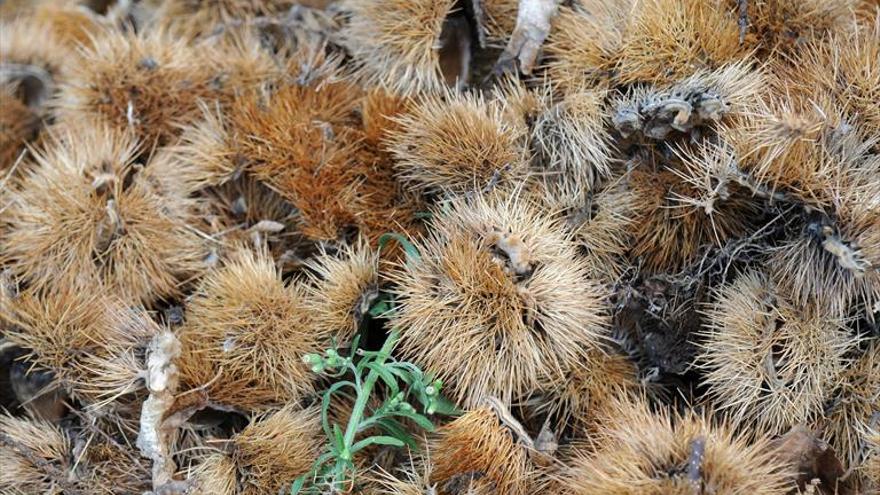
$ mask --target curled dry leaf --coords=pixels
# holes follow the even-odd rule
[[[166,421],[167,415],[174,405],[176,392],[179,384],[178,370],[174,362],[180,355],[180,343],[173,333],[164,331],[154,337],[149,347],[146,375],[146,381],[150,394],[143,404],[140,422],[140,430],[137,441],[137,445],[144,457],[151,459],[153,466],[152,470],[153,488],[157,489],[173,481],[173,475],[176,469],[171,451],[176,433],[176,427]]]
[[[784,435],[774,441],[773,448],[776,452],[777,458],[789,464],[795,473],[795,479],[801,490],[807,490],[811,484],[814,491],[818,481],[818,485],[834,493],[838,491],[838,486],[844,473],[844,469],[833,448],[821,439],[817,432],[802,425],[797,425]]]

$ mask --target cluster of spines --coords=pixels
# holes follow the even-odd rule
[[[782,495],[790,490],[788,466],[776,456],[767,437],[750,438],[735,434],[729,425],[714,423],[711,419],[693,412],[681,414],[664,409],[653,412],[646,403],[638,401],[618,403],[599,431],[596,450],[587,449],[576,453],[573,461],[561,474],[563,493],[578,494],[603,493],[615,494],[636,493],[687,493],[695,489],[711,489],[720,493],[745,494],[756,492]]]
[[[245,428],[229,440],[229,445],[225,452],[206,455],[192,471],[193,488],[199,493],[225,495],[256,495],[261,493],[286,491],[288,481],[307,473],[319,452],[320,443],[316,432],[319,428],[319,418],[316,410],[287,406],[272,412],[255,416]]]
[[[535,206],[525,199],[496,194],[449,202],[443,211],[436,211],[432,233],[418,244],[421,262],[404,264],[393,276],[399,305],[391,322],[401,329],[401,352],[448,382],[455,400],[475,406],[488,396],[497,396],[508,402],[524,396],[531,390],[558,383],[567,371],[578,366],[605,336],[609,318],[603,308],[607,294],[601,284],[590,278],[587,263],[577,256],[574,243],[560,233],[556,220],[542,218]]]
[[[837,385],[848,363],[847,355],[855,349],[859,340],[849,334],[842,319],[834,317],[820,310],[806,310],[793,304],[765,274],[747,271],[730,284],[719,289],[714,302],[706,311],[706,326],[704,332],[704,350],[698,362],[706,368],[705,383],[718,408],[727,411],[735,424],[757,424],[767,431],[779,434],[798,424],[814,421],[821,416],[826,402]]]
[[[4,218],[9,230],[1,243],[4,251],[0,257],[13,274],[36,287],[55,290],[107,288],[134,302],[149,304],[158,299],[178,294],[181,282],[201,272],[206,251],[202,240],[190,228],[195,212],[193,200],[180,192],[158,186],[149,165],[140,161],[141,144],[125,131],[116,131],[100,123],[90,122],[81,132],[67,126],[52,134],[46,149],[34,153],[33,165],[12,188]]]
[[[715,269],[708,255],[719,251],[738,267],[739,239],[749,239],[783,203],[788,222],[762,250],[770,267],[766,274],[724,275],[722,289],[696,292],[705,309],[703,331],[693,336],[705,351],[696,362],[711,405],[734,422],[780,433],[799,421],[831,421],[830,439],[857,477],[876,478],[876,423],[865,412],[874,397],[860,387],[873,370],[871,335],[855,336],[854,321],[874,319],[880,295],[877,155],[877,20],[868,2],[639,0],[586,0],[562,9],[546,45],[548,84],[532,81],[500,94],[458,91],[467,84],[445,72],[447,28],[462,15],[456,2],[347,1],[339,18],[342,42],[356,74],[323,59],[336,45],[301,46],[314,35],[299,9],[274,19],[288,3],[232,0],[198,5],[164,0],[153,25],[119,31],[115,21],[66,4],[17,19],[0,58],[43,70],[48,94],[23,92],[21,79],[4,88],[4,118],[0,171],[25,158],[0,184],[11,186],[0,194],[0,260],[23,292],[0,299],[14,317],[0,322],[9,341],[29,349],[26,361],[52,371],[78,402],[100,405],[139,393],[136,374],[149,331],[121,338],[130,305],[159,309],[187,295],[182,335],[191,334],[183,369],[208,370],[185,383],[222,408],[268,412],[312,392],[312,378],[282,358],[326,345],[332,334],[342,344],[361,329],[364,313],[386,284],[396,284],[403,354],[449,380],[454,399],[474,410],[493,394],[509,405],[539,391],[574,417],[581,435],[610,434],[612,421],[594,417],[596,401],[640,388],[629,357],[604,353],[610,303],[609,293],[632,277],[665,279],[683,271]],[[309,466],[273,468],[269,457],[292,453],[268,448],[253,463],[238,454],[199,461],[218,470],[209,491],[236,493],[240,480],[266,491]],[[114,323],[36,324],[25,319],[52,317],[51,306],[30,310],[36,300],[68,300],[69,293],[99,291]],[[378,237],[386,231],[420,232],[416,211],[432,217],[430,235],[414,243],[422,256],[380,273]],[[197,311],[212,296],[209,282],[249,255],[260,268],[241,273],[215,308],[248,307],[224,321],[222,310]],[[514,26],[515,1],[485,3],[489,42],[501,44]],[[512,372],[461,347],[470,340],[505,357],[512,348],[522,358]],[[764,336],[733,301],[744,298],[775,317]],[[292,342],[278,337],[276,312],[310,329]],[[735,473],[706,463],[705,486],[724,486]],[[466,310],[439,335],[421,319],[448,320],[452,301]],[[747,355],[762,377],[742,377],[743,366],[727,366],[731,354]],[[243,352],[237,336],[250,328],[263,355]],[[67,343],[85,356],[68,368],[56,355]],[[468,472],[455,474],[477,491],[497,488]],[[740,411],[769,395],[782,398],[754,414]],[[682,471],[661,488],[675,493],[690,481]],[[47,265],[31,249],[42,242],[56,249]],[[261,295],[265,290],[296,293],[282,303]],[[773,297],[761,300],[749,280],[757,277]],[[796,385],[778,377],[788,372],[815,378]],[[592,470],[617,469],[612,461],[590,460]],[[635,416],[626,431],[651,423],[649,416]],[[85,203],[90,222],[69,218]],[[82,42],[79,56],[56,40]],[[94,127],[84,140],[61,134]],[[492,418],[493,413],[478,408],[465,417]],[[129,314],[150,323],[150,313],[136,309]],[[97,335],[95,343],[75,341],[84,332]],[[649,295],[648,313],[665,309]],[[62,128],[36,132],[57,118]],[[21,43],[39,33],[47,43]],[[628,410],[621,402],[600,415]],[[292,377],[301,388],[276,385]],[[172,20],[176,8],[194,14]],[[142,12],[124,14],[137,25]],[[492,338],[470,339],[488,328]],[[425,467],[435,474],[443,458]],[[542,271],[557,281],[540,284]],[[484,434],[498,444],[505,435]]]

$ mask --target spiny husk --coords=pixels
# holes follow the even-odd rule
[[[726,7],[723,0],[637,0],[633,4],[614,67],[616,83],[625,84],[641,81],[660,83],[674,81],[691,75],[696,67],[713,69],[741,58],[747,52],[739,42],[739,31],[734,10]]]
[[[484,26],[487,44],[491,46],[503,47],[507,42],[514,30],[519,4],[518,0],[487,0],[482,3],[484,14]]]
[[[574,239],[589,265],[591,277],[613,283],[617,281],[627,269],[628,263],[626,258],[635,230],[635,226],[642,213],[639,207],[639,197],[628,184],[628,178],[625,174],[614,178],[597,191],[586,193],[577,189],[568,194],[553,195],[544,188],[537,188],[536,192],[549,210],[562,216],[566,228],[573,233]]]
[[[26,17],[9,23],[3,22],[0,26],[0,64],[17,64],[25,66],[32,66],[46,71],[53,81],[61,78],[70,64],[72,53],[53,32],[51,28],[35,19]]]
[[[142,492],[150,488],[148,469],[135,452],[112,437],[95,434],[99,430],[77,431],[43,420],[14,417],[0,412],[0,489],[5,493],[20,495],[35,493],[54,495],[88,493],[111,495],[119,495]]]
[[[441,95],[424,97],[411,110],[398,118],[399,128],[391,135],[390,148],[398,174],[405,182],[426,192],[442,194],[459,194],[493,187],[498,183],[506,183],[522,176],[526,167],[523,155],[525,127],[505,120],[500,104],[495,101],[486,101],[483,97],[458,93],[447,92]]]
[[[178,334],[182,347],[179,365],[183,385],[205,388],[211,401],[245,410],[261,410],[299,399],[314,389],[314,376],[301,358],[306,353],[320,352],[329,341],[329,336],[317,332],[311,325],[312,320],[305,302],[305,296],[301,287],[284,283],[278,270],[266,252],[243,248],[231,254],[222,266],[206,275],[188,305],[186,319]]]
[[[52,114],[49,104],[59,85],[66,78],[67,68],[74,54],[70,46],[45,23],[30,16],[26,16],[8,22],[4,19],[0,26],[0,173],[5,173],[22,156],[27,144],[35,144],[40,130]]]
[[[171,31],[180,36],[187,37],[196,37],[200,35],[208,35],[225,24],[259,16],[269,16],[282,13],[298,2],[294,0],[276,0],[272,1],[258,0],[214,0],[207,2],[203,2],[188,0],[161,0],[154,14],[157,23],[167,27]]]
[[[424,212],[427,208],[419,192],[408,187],[394,176],[394,161],[389,149],[393,133],[398,129],[400,124],[396,117],[401,115],[409,108],[410,100],[401,98],[383,90],[370,89],[361,98],[356,112],[361,115],[356,130],[359,136],[359,145],[355,159],[359,163],[355,180],[359,185],[359,201],[351,205],[361,225],[360,229],[375,248],[381,235],[388,232],[398,232],[410,237],[417,235],[423,229],[418,217],[420,212]],[[382,256],[393,255],[394,251],[387,251]]]
[[[4,413],[0,415],[0,487],[13,493],[33,493],[60,494],[64,488],[58,484],[67,480],[63,476],[68,466],[67,457],[70,450],[69,438],[56,426],[45,421],[12,417]],[[53,479],[52,474],[62,479]]]
[[[853,122],[862,123],[862,129],[867,133],[876,135],[880,130],[880,111],[875,103],[880,97],[880,26],[876,16],[874,24],[851,32],[836,33],[828,39],[816,40],[794,54],[791,59],[777,65],[795,90],[811,94],[823,91],[833,95],[837,101],[845,107]]]
[[[63,121],[74,122],[87,118],[105,119],[115,130],[129,129],[149,147],[169,144],[180,134],[179,126],[192,122],[199,116],[198,103],[200,99],[210,100],[217,96],[218,91],[211,81],[213,75],[208,65],[200,63],[200,54],[193,46],[163,30],[149,30],[136,34],[107,29],[94,37],[92,45],[82,47],[78,62],[72,66],[65,85],[60,89],[59,104],[59,116]]]
[[[19,99],[16,93],[17,85],[11,84],[1,84],[0,89],[0,173],[4,173],[15,165],[23,155],[27,143],[35,138],[41,125],[41,118],[38,112]]]
[[[638,82],[668,84],[689,76],[698,70],[711,70],[744,57],[748,51],[740,44],[736,13],[725,5],[725,1],[677,0],[589,0],[574,7],[562,9],[547,43],[548,67],[552,79],[566,89],[592,82],[626,85]]]
[[[576,252],[571,240],[561,235],[557,221],[540,215],[534,205],[515,195],[493,194],[450,202],[435,213],[432,232],[417,244],[421,259],[408,261],[392,277],[398,286],[393,290],[400,305],[392,316],[392,324],[401,330],[400,349],[405,356],[451,385],[450,395],[461,404],[477,405],[490,394],[508,402],[542,386],[558,383],[567,371],[586,362],[589,349],[594,348],[603,337],[609,319],[604,307],[605,289],[588,277],[588,265]]]
[[[207,230],[214,240],[218,241],[217,252],[218,257],[225,257],[243,245],[249,244],[256,249],[267,248],[277,265],[285,272],[299,267],[302,263],[302,258],[311,251],[311,244],[298,230],[299,214],[295,207],[260,182],[248,176],[244,176],[219,186],[211,187],[201,191],[200,195],[206,199],[204,203],[204,219],[208,223]]]
[[[844,229],[836,230],[822,219],[806,222],[800,233],[786,240],[770,252],[768,263],[773,266],[772,271],[780,286],[791,295],[792,301],[799,305],[817,307],[833,315],[845,316],[852,307],[867,308],[880,299],[880,278],[873,268],[875,261],[869,261],[866,255],[872,252],[878,237],[878,225],[875,221],[870,224],[870,229],[860,231],[843,224]],[[831,235],[816,235],[827,229],[831,229]],[[866,241],[875,243],[861,244]]]
[[[415,212],[419,208],[417,195],[405,190],[391,175],[391,160],[384,148],[387,134],[396,124],[389,118],[403,110],[403,102],[380,91],[363,92],[350,83],[336,80],[330,67],[315,68],[314,81],[300,85],[285,84],[271,92],[250,92],[236,101],[225,117],[217,108],[205,108],[203,120],[184,131],[180,145],[173,147],[162,162],[166,169],[182,170],[178,173],[187,189],[196,191],[207,186],[216,186],[244,174],[248,174],[277,193],[297,210],[296,230],[308,240],[333,243],[353,240],[360,233],[375,244],[381,234],[390,231],[411,232],[415,227]]]
[[[537,156],[533,163],[540,160],[541,166],[535,171],[548,186],[550,196],[558,196],[573,191],[580,193],[592,191],[600,181],[611,174],[612,151],[609,134],[606,128],[605,92],[588,89],[567,92],[563,97],[554,96],[551,89],[545,88],[542,97],[543,111],[537,116],[532,128],[530,140]]]
[[[776,458],[767,437],[750,438],[748,434],[738,434],[726,424],[716,424],[711,418],[694,413],[676,414],[661,406],[660,410],[652,411],[644,401],[618,401],[598,433],[597,450],[580,454],[562,471],[561,480],[566,487],[564,493],[577,494],[646,494],[681,495],[692,493],[694,489],[736,495],[755,493],[783,495],[791,489],[788,467]],[[695,448],[702,442],[702,453],[695,460],[698,468],[695,474],[688,473]]]
[[[748,114],[729,125],[719,127],[719,133],[736,151],[742,169],[750,174],[757,182],[773,192],[780,191],[794,194],[798,199],[810,204],[820,204],[828,199],[822,197],[822,189],[835,186],[829,176],[835,168],[852,168],[860,159],[860,155],[872,146],[875,139],[850,124],[850,118],[844,105],[827,92],[818,91],[810,92],[792,91],[785,81],[776,77],[765,80],[774,89],[761,98],[755,98]],[[779,93],[787,93],[786,97],[781,97]]]
[[[351,14],[351,18],[341,31],[342,43],[351,53],[360,76],[368,85],[382,87],[394,93],[407,94],[436,91],[446,87],[440,65],[440,57],[438,43],[445,20],[454,6],[454,0],[346,0],[343,4],[343,9]]]
[[[583,6],[561,7],[545,45],[548,72],[551,79],[563,89],[580,87],[586,83],[595,82],[604,85],[609,84],[619,52],[626,34],[630,11],[634,6],[634,0],[592,0]]]
[[[175,187],[180,187],[189,193],[194,193],[211,186],[220,186],[246,172],[246,157],[242,154],[236,141],[239,137],[218,105],[210,105],[200,101],[199,106],[201,115],[196,121],[182,128],[180,140],[157,153],[156,168],[161,169],[162,174],[174,178]]]
[[[376,470],[372,473],[369,481],[374,488],[376,493],[384,495],[422,495],[433,487],[430,482],[430,464],[424,467],[421,463],[417,463],[411,458],[409,463],[392,473],[382,470]]]
[[[859,425],[860,431],[860,436],[863,440],[863,456],[862,461],[856,471],[860,479],[861,488],[866,493],[880,489],[880,428],[877,424],[875,411],[873,424],[864,425],[864,424]]]
[[[620,397],[636,397],[643,393],[644,389],[637,376],[638,370],[636,363],[618,350],[605,348],[592,351],[587,365],[574,368],[567,379],[555,393],[558,398],[561,416],[573,424],[580,435],[591,437],[609,413],[608,408]]]
[[[826,401],[839,383],[847,362],[846,356],[859,341],[844,329],[844,321],[821,310],[806,308],[792,304],[767,276],[752,270],[741,275],[733,282],[716,291],[713,302],[706,310],[706,327],[701,331],[703,352],[697,361],[705,371],[704,382],[716,408],[727,415],[736,426],[753,424],[771,433],[782,434],[794,425],[816,419],[821,415]]]
[[[110,21],[105,17],[101,16],[87,8],[72,1],[62,1],[37,6],[27,16],[36,23],[50,27],[53,34],[72,51],[79,44],[87,45],[91,42],[92,36],[99,32]]]
[[[149,167],[138,161],[140,146],[130,134],[113,130],[102,124],[91,122],[79,128],[66,127],[56,131],[44,148],[34,153],[35,163],[10,194],[12,199],[4,215],[10,231],[0,242],[3,250],[0,256],[15,275],[37,287],[60,290],[107,288],[130,302],[150,304],[158,298],[178,294],[181,282],[201,271],[207,251],[202,240],[192,229],[195,202],[180,192],[163,188]]]
[[[219,104],[224,108],[229,108],[237,99],[248,95],[255,91],[265,91],[269,88],[285,84],[294,79],[301,83],[314,73],[319,73],[323,70],[329,56],[327,47],[321,39],[303,41],[302,43],[291,41],[286,38],[274,45],[267,39],[270,35],[245,24],[241,26],[227,28],[219,35],[208,38],[197,43],[196,48],[205,55],[212,71],[211,86],[218,91]]]
[[[488,494],[493,493],[502,493],[514,495],[523,495],[530,492],[535,475],[524,447],[516,441],[509,429],[501,423],[493,410],[486,406],[468,412],[438,430],[435,438],[429,442],[430,462],[430,483],[436,486],[438,495],[454,495],[460,493]]]
[[[253,495],[285,491],[296,478],[306,473],[312,466],[320,451],[320,423],[318,413],[315,409],[302,410],[290,405],[277,411],[253,418],[251,422],[244,430],[233,437],[228,448],[229,453],[213,454],[195,468],[191,476],[197,493],[225,495]]]
[[[818,306],[835,315],[845,316],[852,306],[870,308],[880,300],[880,273],[874,268],[880,265],[880,185],[876,175],[880,169],[880,157],[871,151],[878,141],[874,138],[865,140],[851,130],[842,129],[841,134],[826,136],[831,140],[821,146],[816,161],[812,162],[807,178],[792,194],[808,206],[805,212],[794,223],[786,239],[770,252],[770,265],[775,278],[796,304]]]
[[[635,228],[631,254],[641,259],[646,269],[652,272],[674,272],[681,269],[694,259],[703,245],[721,246],[728,239],[744,235],[751,230],[759,208],[750,192],[732,180],[735,172],[731,167],[734,162],[732,156],[722,150],[703,150],[704,154],[685,158],[680,166],[673,165],[653,173],[641,170],[632,171],[630,178],[630,186],[637,197],[639,215]],[[714,189],[713,179],[727,185],[728,191],[721,195]]]
[[[18,295],[3,306],[3,318],[10,326],[5,336],[10,342],[27,350],[26,358],[36,369],[51,371],[59,384],[92,409],[112,408],[114,401],[142,389],[141,370],[143,366],[143,350],[159,328],[146,312],[130,307],[115,297],[101,293],[78,291],[56,292],[41,292],[31,289]]]
[[[827,2],[820,0],[759,0],[749,3],[747,9],[748,23],[745,39],[747,46],[755,47],[764,55],[772,55],[779,52],[795,52],[806,42],[817,39],[829,34],[846,32],[852,24],[853,12],[856,8],[859,0],[844,0],[833,2]],[[737,8],[739,4],[734,0],[726,0],[729,9]]]
[[[854,468],[864,467],[870,472],[872,462],[875,466],[878,461],[875,457],[880,454],[878,441],[878,416],[877,405],[880,401],[880,346],[876,341],[871,343],[859,358],[844,372],[840,387],[834,394],[830,411],[826,415],[827,419],[826,436],[834,446],[836,451],[847,467]],[[874,474],[878,472],[874,466]]]
[[[307,295],[307,305],[313,318],[313,328],[322,335],[333,335],[341,347],[347,344],[357,333],[371,306],[379,295],[379,263],[378,252],[372,250],[362,240],[355,245],[342,247],[339,253],[335,255],[324,252],[306,262],[307,272],[310,282],[306,287]]]
[[[247,161],[249,170],[258,179],[264,182],[297,207],[301,216],[301,232],[315,240],[338,240],[358,229],[358,220],[351,207],[360,199],[357,182],[353,180],[357,171],[353,158],[356,149],[353,113],[360,92],[349,83],[326,81],[308,85],[293,85],[280,88],[265,101],[257,94],[241,99],[231,111],[233,126],[244,139],[240,142],[241,152]]]

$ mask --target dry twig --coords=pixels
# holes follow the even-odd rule
[[[528,75],[532,72],[543,42],[550,32],[551,22],[558,12],[559,0],[520,0],[518,13],[514,31],[509,42],[496,65],[496,72],[502,71],[516,60],[522,73]]]

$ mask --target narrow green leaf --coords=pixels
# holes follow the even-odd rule
[[[361,383],[360,377],[364,375],[364,371],[368,364],[373,358],[369,356],[364,355],[358,362],[353,371],[359,383]]]
[[[369,362],[366,366],[371,370],[376,372],[382,380],[390,389],[390,396],[394,396],[398,394],[399,388],[397,381],[392,373],[385,369],[385,367],[374,362]]]
[[[322,398],[322,403],[321,418],[323,430],[328,438],[332,438],[332,433],[329,424],[329,411],[332,395],[344,387],[349,386],[357,390],[355,384],[349,381],[339,381],[341,382],[334,383],[324,394]]]
[[[380,251],[386,244],[392,240],[394,240],[401,244],[409,261],[420,261],[420,255],[414,244],[404,236],[398,233],[386,233],[381,235],[378,242]]]
[[[371,307],[368,312],[369,315],[374,318],[380,317],[385,314],[389,312],[392,308],[390,296],[386,294],[381,294],[377,300]]]
[[[298,495],[302,490],[305,484],[308,473],[301,476],[294,481],[291,487],[290,495]]]
[[[410,371],[405,367],[399,365],[403,363],[395,362],[385,364],[385,369],[393,374],[408,385],[411,385],[413,382],[413,378]]]
[[[412,420],[417,424],[424,429],[429,432],[434,431],[435,428],[432,422],[426,417],[418,413],[409,412],[405,411],[395,411],[392,415],[404,417],[408,418]]]
[[[435,414],[438,414],[448,416],[460,416],[462,412],[454,403],[444,396],[442,395],[435,398]]]
[[[418,446],[415,440],[404,428],[399,422],[391,418],[384,418],[377,421],[380,428],[392,436],[402,441],[410,448],[414,450],[418,448]]]
[[[312,468],[316,473],[321,472],[321,473],[326,472],[326,468],[325,464],[330,460],[334,458],[334,454],[331,450],[331,452],[326,452],[320,456],[318,458],[313,465],[318,469]]]
[[[342,431],[338,425],[334,423],[333,426],[333,437],[336,444],[337,449],[339,452],[343,452],[345,447],[345,443],[344,438]]]
[[[424,375],[423,371],[419,367],[412,363],[408,362],[401,362],[400,365],[405,368],[409,370],[411,374],[415,377],[423,377]]]
[[[415,382],[412,387],[411,390],[414,394],[419,402],[423,407],[423,408],[427,408],[430,401],[430,397],[426,393],[424,385],[420,382]]]
[[[404,362],[399,361],[392,363],[397,367],[409,374],[411,377],[412,382],[422,382],[426,381],[425,376],[421,369],[412,363],[403,361]]]
[[[401,447],[406,446],[404,442],[396,438],[389,436],[383,436],[379,435],[365,438],[355,443],[352,448],[352,453],[358,452],[358,451],[371,445],[385,445],[397,447]]]

